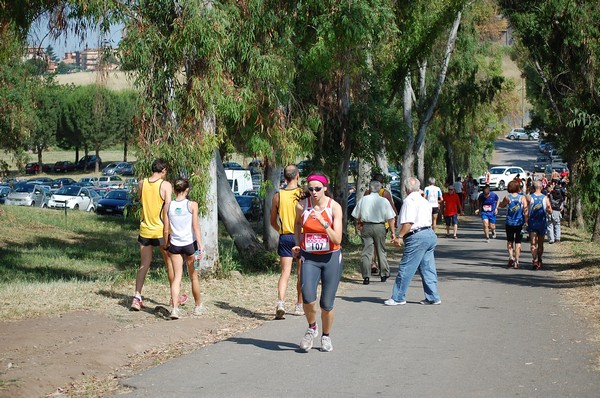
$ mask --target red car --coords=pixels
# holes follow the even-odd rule
[[[68,172],[72,172],[76,170],[76,166],[77,165],[72,162],[68,161],[59,161],[54,164],[54,172],[62,172],[66,173]]]
[[[41,172],[49,172],[51,171],[51,167],[49,165],[43,164],[41,170],[38,162],[31,162],[26,164],[25,169],[25,173],[28,174],[37,174]]]

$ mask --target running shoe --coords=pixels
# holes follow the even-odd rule
[[[496,232],[494,229],[492,232],[492,238],[495,239],[496,237]]]
[[[487,243],[491,242],[490,241],[489,238],[486,238],[485,241]]]
[[[455,235],[454,234],[453,239],[458,239],[457,235]]]
[[[193,313],[193,315],[199,316],[204,314],[208,311],[206,307],[201,304],[197,306],[195,306]]]
[[[142,299],[138,297],[134,297],[132,302],[130,308],[135,311],[139,311],[143,308],[143,304]]]
[[[426,299],[422,300],[420,302],[421,305],[439,305],[443,302],[441,300],[433,301]]]
[[[519,269],[519,265],[518,261],[514,261],[512,268],[515,269]]]
[[[276,310],[275,319],[283,319],[286,312],[285,309],[285,303],[283,300],[279,300],[277,301]]]
[[[173,308],[170,314],[170,318],[173,320],[179,319],[181,315],[181,312],[179,308]]]
[[[303,305],[301,304],[296,304],[295,307],[294,315],[299,316],[303,316],[305,314],[303,309]]]
[[[406,304],[406,300],[402,301],[399,302],[394,300],[395,299],[390,298],[390,299],[384,301],[384,305],[389,306],[405,305]]]
[[[514,259],[510,258],[508,261],[507,269],[508,268],[512,268],[515,262]]]
[[[321,346],[320,350],[323,352],[331,352],[333,349],[332,343],[330,337],[328,336],[322,336],[321,339]]]
[[[307,330],[304,335],[300,344],[300,349],[304,351],[304,352],[308,352],[312,347],[314,338],[316,338],[318,334],[318,325],[315,329],[308,327]]]

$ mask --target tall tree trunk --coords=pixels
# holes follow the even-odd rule
[[[205,254],[202,260],[202,267],[211,268],[218,265],[219,254],[218,239],[218,206],[217,183],[217,160],[218,150],[215,149],[207,170],[205,170],[210,179],[205,197],[206,201],[206,210],[199,217],[203,243],[205,247]],[[216,122],[214,114],[205,117],[203,121],[203,129],[205,135],[215,135],[216,129]]]
[[[41,146],[37,146],[37,152],[38,162],[39,168],[38,173],[42,173],[43,171],[43,149]]]
[[[95,173],[98,173],[100,171],[99,156],[99,147],[96,147],[95,153],[96,157],[95,166]]]
[[[124,148],[123,161],[126,162],[127,162],[128,147],[128,143],[126,139],[124,142]]]
[[[365,189],[367,188],[372,176],[372,171],[371,164],[364,159],[359,159],[358,170],[358,178],[356,184],[356,192],[355,203],[358,203],[360,201],[364,194]]]
[[[412,97],[412,86],[410,73],[409,72],[405,78],[403,94],[403,117],[406,129],[407,146],[403,157],[402,174],[402,179],[403,181],[414,175],[414,167],[415,155],[413,145],[414,147],[414,131],[412,113],[413,98]],[[406,195],[403,189],[402,191],[401,189],[403,200]]]
[[[581,199],[578,195],[578,197],[574,198],[575,202],[576,222],[576,226],[579,228],[584,229],[585,227],[585,221],[583,216],[583,212]]]
[[[432,97],[428,101],[427,108],[425,114],[420,117],[419,130],[414,145],[414,151],[417,155],[418,169],[418,177],[423,184],[424,180],[425,146],[425,141],[426,133],[437,105],[438,99],[446,77],[448,67],[452,53],[454,49],[458,30],[462,16],[462,12],[458,11],[452,27],[449,33],[445,50],[442,66],[439,72]]]
[[[337,166],[337,180],[335,186],[334,198],[341,205],[343,217],[342,223],[343,227],[342,232],[343,236],[342,240],[346,242],[348,238],[347,226],[348,190],[348,177],[351,153],[351,143],[349,126],[351,99],[351,83],[349,74],[345,74],[342,79],[338,95],[341,107],[340,111],[341,127],[339,137],[343,155]]]
[[[445,159],[447,174],[446,181],[443,182],[450,182],[454,181],[454,166],[453,155],[452,146],[450,141],[446,141],[445,144],[446,153],[445,155]]]
[[[265,158],[264,171],[264,179],[267,186],[265,193],[263,219],[263,243],[266,249],[270,251],[276,250],[278,245],[278,233],[272,227],[270,223],[270,215],[272,207],[272,202],[274,194],[279,191],[279,187],[281,172],[282,168],[276,164],[276,162]]]
[[[237,202],[227,179],[220,154],[217,152],[216,158],[217,168],[218,214],[224,225],[228,233],[233,239],[236,247],[239,253],[246,258],[251,258],[261,254],[265,251],[250,224],[242,212]]]
[[[381,173],[386,177],[389,173],[389,168],[386,148],[384,143],[382,143],[382,147],[380,151],[376,154],[376,158],[375,158],[377,166],[381,171]]]
[[[86,146],[84,146],[84,154],[85,158],[84,167],[84,172],[87,172],[88,168],[88,163],[89,149],[86,144]]]
[[[79,160],[79,146],[75,146],[75,159],[74,163],[77,164]]]
[[[595,214],[595,220],[592,237],[591,238],[591,242],[598,243],[600,243],[600,211],[596,211]]]

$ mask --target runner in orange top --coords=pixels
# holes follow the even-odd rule
[[[321,351],[330,352],[333,348],[329,334],[332,327],[334,316],[333,310],[335,297],[343,269],[341,252],[342,228],[342,210],[340,205],[326,195],[328,187],[328,178],[322,174],[311,174],[307,179],[309,193],[306,198],[298,203],[296,209],[295,237],[296,245],[292,250],[295,256],[301,256],[302,260],[301,280],[304,310],[309,325],[299,347],[307,353],[312,347],[314,338],[318,337],[317,316],[317,288],[320,280],[322,286],[320,302],[322,326]]]

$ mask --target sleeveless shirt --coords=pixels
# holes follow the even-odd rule
[[[507,195],[510,199],[507,209],[506,224],[512,226],[516,226],[523,225],[524,221],[523,206],[520,200],[521,200],[522,194],[518,193],[516,197],[511,194]]]
[[[303,227],[303,231],[304,235],[301,244],[302,249],[313,254],[327,254],[339,250],[341,245],[331,243],[325,230],[319,221],[309,216],[312,211],[319,212],[312,207],[311,199],[310,197],[306,199],[305,209],[302,215]],[[320,212],[325,221],[329,223],[331,228],[333,225],[333,217],[331,205],[333,200],[329,197],[326,207],[322,210]],[[329,250],[317,250],[321,247],[325,247],[329,246]],[[314,246],[312,242],[318,242]],[[323,244],[326,246],[319,246]]]
[[[195,241],[192,226],[192,213],[189,209],[189,199],[185,199],[180,201],[171,201],[169,205],[168,211],[171,235],[171,244],[178,246],[186,246],[191,244]]]
[[[160,195],[160,188],[163,180],[159,179],[151,183],[147,177],[143,181],[141,198],[142,210],[142,215],[140,227],[140,236],[149,239],[158,239],[163,238],[163,225],[162,213],[164,202]]]
[[[296,218],[296,205],[298,202],[302,189],[300,188],[294,188],[296,189],[284,190],[280,190],[279,193],[278,215],[280,220],[279,234],[294,234],[294,226]]]

